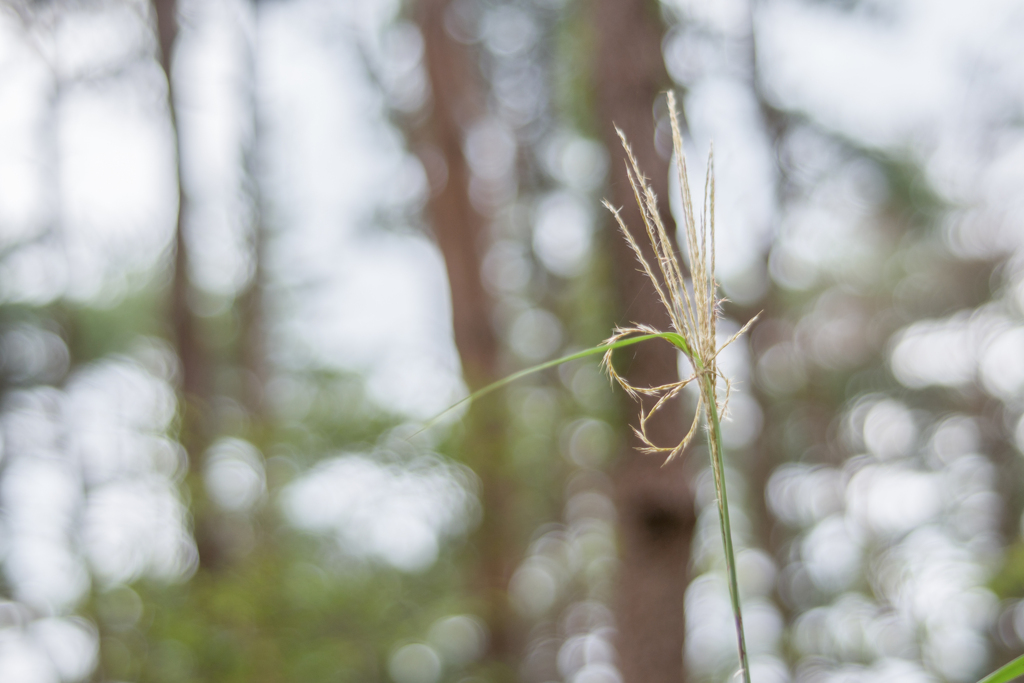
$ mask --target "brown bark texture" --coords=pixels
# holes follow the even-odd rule
[[[187,198],[184,182],[180,134],[175,103],[171,64],[178,31],[177,0],[153,0],[161,63],[167,82],[168,106],[176,154],[178,197],[178,210],[175,231],[174,257],[169,317],[181,371],[180,395],[182,414],[180,440],[188,455],[189,473],[186,482],[191,490],[194,531],[201,569],[210,569],[223,565],[224,534],[220,529],[210,503],[205,496],[199,468],[199,456],[209,444],[212,428],[209,415],[210,375],[211,365],[200,331],[197,317],[190,307],[189,245],[185,233]]]
[[[432,95],[429,114],[411,130],[412,142],[427,171],[431,189],[426,215],[445,262],[451,293],[454,338],[469,390],[479,389],[499,378],[500,343],[493,326],[494,304],[483,285],[481,274],[482,250],[486,245],[487,219],[471,203],[469,189],[472,172],[462,149],[466,128],[484,113],[484,99],[477,67],[478,57],[472,49],[454,40],[445,27],[445,15],[451,3],[447,0],[420,0],[413,5],[413,16],[424,37],[424,62]],[[472,581],[489,629],[489,663],[497,667],[492,673],[500,680],[511,679],[520,654],[522,635],[508,601],[507,587],[519,555],[512,518],[514,491],[512,478],[505,473],[506,418],[500,394],[473,403],[466,421],[467,431],[462,446],[465,459],[481,479],[482,520],[473,540],[477,564]]]
[[[615,601],[619,664],[625,683],[677,683],[684,679],[683,654],[685,627],[683,607],[695,515],[691,489],[682,458],[664,467],[663,457],[637,453],[638,440],[632,438],[613,472],[620,525],[621,560]],[[668,207],[668,161],[656,151],[653,106],[657,97],[670,85],[661,50],[663,31],[657,3],[646,0],[596,0],[590,4],[596,51],[594,84],[600,132],[611,154],[609,195],[642,246],[648,243],[626,172],[615,125],[623,130],[660,201],[665,225],[674,225]],[[619,235],[608,235],[621,306],[617,323],[640,322],[669,330],[669,320],[631,250]],[[631,383],[638,385],[662,385],[678,379],[676,352],[667,344],[647,343],[632,347],[616,361],[622,364]],[[677,444],[685,432],[685,416],[670,408],[648,425],[648,433],[659,446]],[[638,425],[639,404],[629,404],[629,424]]]
[[[260,142],[263,136],[263,124],[259,104],[260,53],[259,36],[260,0],[251,0],[250,5],[253,21],[253,34],[247,51],[248,101],[251,117],[252,132],[243,149],[244,190],[249,201],[250,225],[248,240],[253,267],[250,281],[236,301],[239,313],[240,333],[238,356],[243,379],[240,389],[242,402],[256,423],[262,423],[267,416],[265,389],[270,370],[267,359],[266,302],[265,292],[267,283],[265,260],[268,236],[265,224],[265,208],[260,175]]]
[[[168,107],[173,133],[176,156],[178,195],[178,210],[175,231],[174,262],[170,308],[170,314],[176,348],[181,366],[181,388],[186,400],[204,399],[208,395],[207,374],[207,360],[198,334],[196,317],[189,308],[189,255],[184,226],[187,209],[187,199],[182,174],[182,158],[171,71],[172,57],[178,31],[177,0],[153,0],[160,51],[160,60],[168,85]]]

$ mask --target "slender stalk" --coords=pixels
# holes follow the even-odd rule
[[[729,583],[729,590],[736,627],[739,656],[744,683],[750,683],[750,673],[738,586],[738,581],[733,544],[724,470],[723,442],[717,404],[714,400],[706,401],[709,425],[709,445],[718,494],[718,504],[722,537]],[[713,377],[704,376],[704,391],[711,396]]]

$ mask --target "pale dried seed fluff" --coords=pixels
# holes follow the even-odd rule
[[[713,149],[709,156],[702,213],[698,224],[688,183],[686,163],[673,93],[669,92],[668,97],[674,150],[683,202],[682,225],[690,267],[689,287],[672,241],[658,210],[657,198],[648,184],[622,131],[617,129],[627,157],[626,169],[649,241],[654,251],[657,270],[649,263],[635,238],[624,223],[618,210],[605,200],[604,205],[608,208],[653,286],[670,319],[672,330],[682,336],[691,352],[688,356],[693,374],[676,382],[654,387],[636,387],[618,374],[611,363],[611,348],[606,353],[602,364],[610,377],[620,384],[629,395],[638,400],[642,395],[658,398],[650,409],[641,409],[639,428],[634,430],[643,445],[640,450],[646,453],[669,453],[666,463],[681,453],[696,434],[702,411],[707,412],[710,405],[715,405],[724,417],[727,406],[730,383],[718,369],[716,359],[721,351],[749,329],[756,316],[720,347],[716,342],[716,324],[721,300],[717,298],[717,284],[714,274],[715,245]],[[698,403],[690,429],[678,444],[669,447],[653,444],[646,432],[647,421],[691,382],[702,377],[711,377],[712,381],[701,381]],[[634,323],[631,327],[619,328],[604,343],[608,345],[630,336],[660,332],[650,326]],[[716,385],[718,377],[725,381],[726,399],[721,405],[717,403]]]

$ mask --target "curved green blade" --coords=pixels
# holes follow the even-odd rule
[[[681,350],[689,355],[689,350],[683,337],[677,333],[669,332],[664,332],[637,336],[619,340],[610,344],[603,344],[580,351],[561,358],[545,362],[517,372],[490,384],[478,390],[447,408],[426,422],[422,427],[407,438],[408,440],[433,426],[454,409],[478,399],[492,392],[529,375],[572,361],[607,352],[616,349],[653,339],[665,339]]]
[[[1024,654],[1006,664],[979,681],[979,683],[1005,683],[1024,674]]]

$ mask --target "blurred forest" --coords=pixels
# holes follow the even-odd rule
[[[635,452],[638,405],[611,386],[596,362],[578,361],[518,382],[420,433],[427,419],[468,393],[516,370],[599,343],[619,323],[666,324],[655,297],[599,200],[606,198],[641,230],[614,126],[625,131],[670,223],[678,208],[665,91],[679,93],[694,188],[702,188],[708,148],[715,141],[719,278],[727,298],[719,331],[727,337],[760,311],[758,324],[719,359],[734,385],[723,430],[744,615],[755,683],[969,682],[1024,651],[1024,6],[1006,0],[645,0],[0,0],[0,682],[130,682],[656,683],[732,681],[738,662],[708,453],[700,438],[674,463]],[[616,352],[616,366],[638,384],[665,384],[689,370],[668,346],[651,343]],[[689,425],[697,393],[687,393],[650,428],[659,444],[678,441]]]

